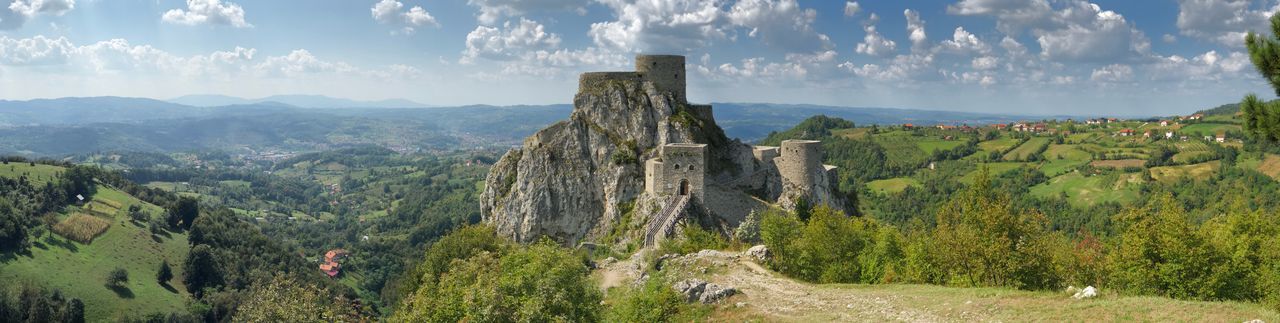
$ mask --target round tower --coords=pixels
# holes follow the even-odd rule
[[[821,141],[805,140],[784,140],[781,145],[781,155],[775,161],[784,183],[784,187],[788,187],[807,191],[813,188],[818,175],[826,175],[822,163]]]
[[[685,57],[678,55],[637,55],[635,59],[635,69],[644,79],[652,82],[658,90],[672,93],[679,101],[686,102],[685,90],[686,86],[685,78]]]

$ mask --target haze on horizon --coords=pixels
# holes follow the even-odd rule
[[[933,109],[959,111],[1034,114],[1170,115],[1237,101],[1248,91],[1270,98],[1271,92],[1253,69],[1241,42],[1246,31],[1268,31],[1267,20],[1280,6],[1280,0],[1175,0],[1145,1],[1099,0],[818,1],[774,0],[539,0],[221,1],[217,0],[159,1],[5,0],[0,7],[0,99],[15,100],[77,96],[127,96],[166,99],[194,94],[215,94],[251,98],[296,94],[317,94],[361,100],[403,98],[431,105],[567,103],[573,98],[578,72],[629,69],[637,52],[687,55],[690,100],[700,102],[760,102]]]

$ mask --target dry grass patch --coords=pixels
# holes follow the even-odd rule
[[[1280,178],[1280,156],[1269,154],[1267,154],[1265,158],[1262,162],[1258,165],[1257,170],[1273,178]]]
[[[71,215],[66,219],[54,225],[52,231],[67,238],[85,244],[89,244],[93,239],[106,231],[110,226],[111,222],[98,217],[77,213]]]
[[[1146,164],[1144,160],[1136,159],[1123,159],[1119,160],[1097,160],[1090,163],[1090,165],[1094,167],[1105,168],[1115,168],[1138,167],[1142,167]]]

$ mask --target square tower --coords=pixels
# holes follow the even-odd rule
[[[652,160],[646,163],[646,188],[652,193],[659,195],[689,195],[698,200],[702,200],[704,196],[706,164],[705,160],[706,144],[697,144],[678,143],[663,145],[659,154],[661,161]]]
[[[677,55],[637,55],[635,59],[635,65],[636,71],[644,80],[652,82],[659,92],[671,92],[678,102],[687,102],[685,94],[686,85],[685,70],[685,57]]]

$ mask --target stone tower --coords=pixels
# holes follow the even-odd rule
[[[821,142],[810,140],[784,140],[781,145],[781,156],[774,158],[782,180],[784,189],[806,192],[810,191],[818,184],[825,184],[825,178],[819,178],[826,176],[822,162]]]
[[[696,200],[702,201],[704,197],[706,163],[705,156],[707,145],[703,144],[674,143],[661,146],[660,157],[646,161],[646,191],[659,196],[668,195],[690,195]]]
[[[670,92],[676,97],[679,102],[687,102],[687,98],[685,94],[686,85],[685,70],[685,57],[677,55],[637,55],[635,59],[635,68],[640,77],[648,81],[652,82],[657,89],[662,92]]]

